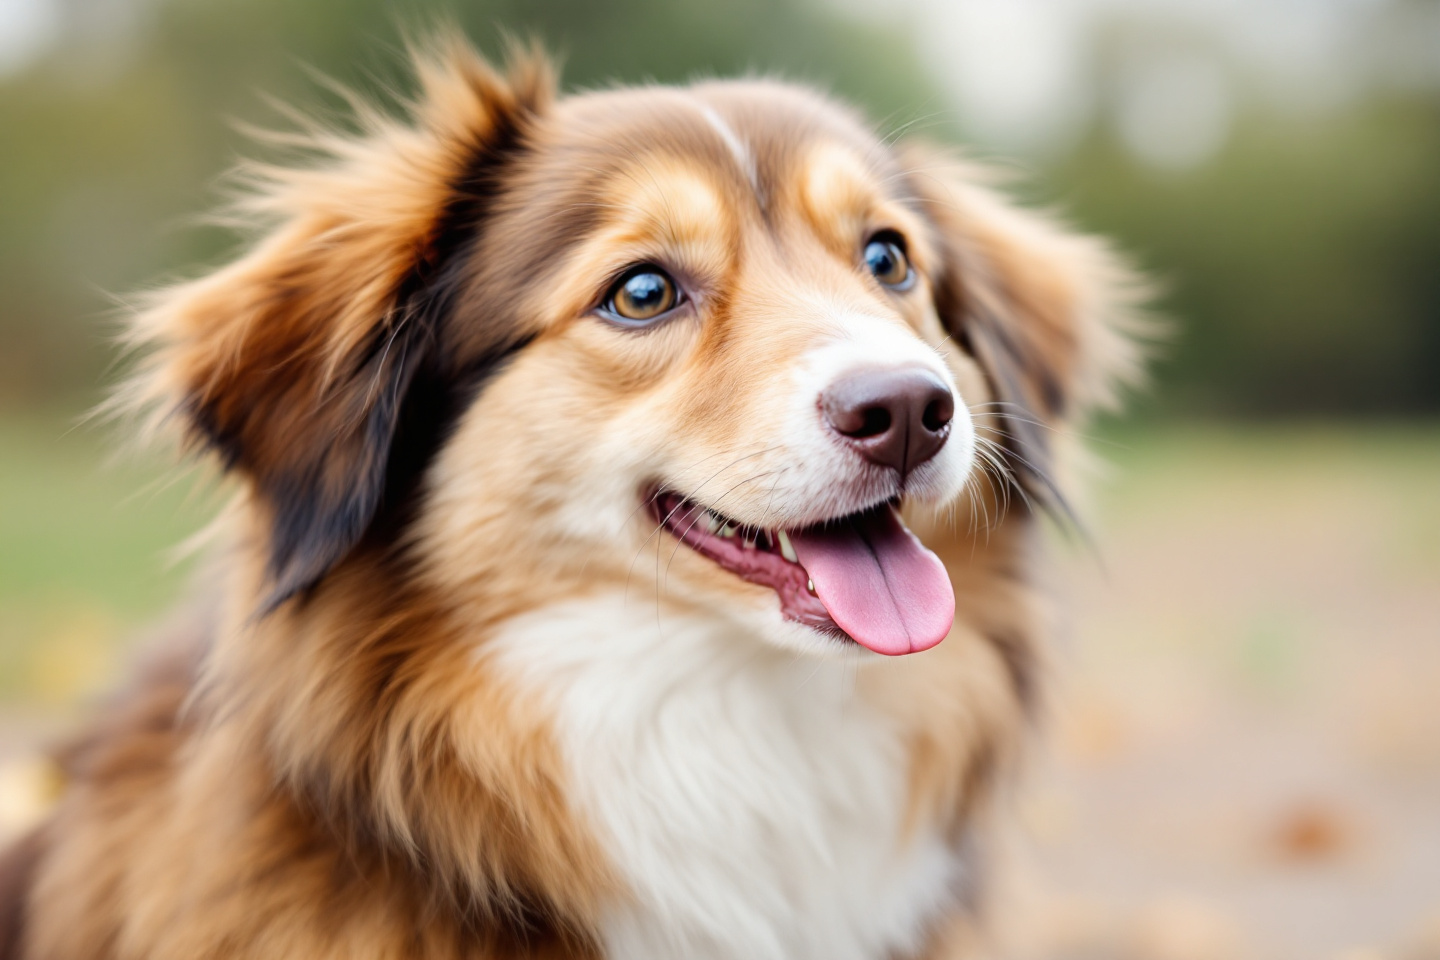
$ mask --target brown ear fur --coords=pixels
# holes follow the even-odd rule
[[[548,63],[535,52],[520,52],[502,77],[459,40],[442,40],[434,52],[417,55],[420,89],[407,123],[356,103],[358,136],[316,130],[283,139],[319,157],[308,168],[247,167],[254,189],[238,206],[247,220],[270,225],[269,232],[243,258],[200,280],[161,292],[136,321],[134,340],[152,351],[151,362],[127,399],[183,415],[189,436],[218,450],[226,466],[245,476],[272,518],[272,606],[312,585],[353,547],[416,475],[440,438],[414,435],[442,421],[449,390],[476,371],[459,370],[443,349],[442,317],[459,284],[457,266],[477,233],[506,156],[522,148],[527,127],[552,99],[553,81]]]
[[[1043,216],[1017,207],[986,186],[986,172],[932,147],[909,144],[900,148],[913,195],[934,229],[943,260],[935,285],[937,310],[948,331],[985,369],[997,406],[992,410],[977,410],[982,422],[993,415],[1000,422],[1001,448],[1009,472],[1029,498],[1066,516],[1070,512],[1053,470],[1054,436],[1098,409],[1113,409],[1119,388],[1138,380],[1140,355],[1136,338],[1145,331],[1135,309],[1146,293],[1137,277],[1101,240],[1067,231]]]

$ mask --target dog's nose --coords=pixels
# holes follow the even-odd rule
[[[872,462],[896,469],[902,477],[937,454],[946,442],[954,412],[954,398],[948,387],[935,373],[915,365],[897,368],[864,370],[842,377],[822,392],[819,404],[827,422],[848,444]]]

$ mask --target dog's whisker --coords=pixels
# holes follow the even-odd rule
[[[1005,458],[1010,452],[987,438],[977,436],[977,453],[988,467],[986,474],[1001,482],[998,493],[992,488],[992,493],[1000,498],[997,508],[1000,512],[997,522],[1009,511],[1011,491],[1018,493],[1033,513],[1035,506],[1030,500],[1027,492],[1005,463]]]
[[[768,472],[753,475],[740,481],[724,492],[714,503],[717,508],[729,495],[740,487],[753,481],[771,475],[777,471],[766,471]],[[666,566],[666,574],[667,580],[669,568],[683,543],[683,538],[677,538],[677,543]],[[687,534],[704,514],[698,510],[696,518],[686,530]]]
[[[627,569],[625,592],[627,596],[634,566],[652,538],[658,537],[674,514],[683,507],[683,503],[679,503],[664,517],[659,520],[639,546]],[[775,449],[777,445],[771,445],[751,453],[739,456],[722,467],[700,484],[697,488],[696,495],[724,472],[749,459],[760,456]],[[660,491],[656,490],[629,515],[631,519],[639,512],[654,502]],[[694,462],[693,467],[724,454],[720,452]],[[658,552],[657,554],[657,574],[658,572]]]

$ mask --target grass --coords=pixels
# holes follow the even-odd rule
[[[176,559],[176,547],[201,528],[214,513],[217,498],[205,494],[159,457],[123,453],[111,433],[58,414],[0,415],[0,698],[63,703],[95,688],[110,673],[119,650],[140,624],[157,615],[182,591],[190,565]]]

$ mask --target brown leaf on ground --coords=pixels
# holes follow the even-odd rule
[[[1274,826],[1269,846],[1281,859],[1298,862],[1309,862],[1332,859],[1344,853],[1353,845],[1357,831],[1350,817],[1334,805],[1313,799],[1298,804],[1283,813]]]

